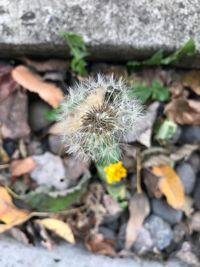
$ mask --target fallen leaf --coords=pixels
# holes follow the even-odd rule
[[[8,230],[17,225],[21,224],[27,220],[31,217],[31,213],[30,212],[25,210],[21,210],[14,206],[12,199],[7,190],[7,189],[1,186],[0,189],[0,221],[4,223],[5,224],[0,224],[0,233],[2,233],[7,230]]]
[[[11,162],[11,172],[12,176],[20,176],[27,173],[31,172],[35,167],[36,166],[36,162],[34,161],[32,157],[28,157],[24,159],[14,160]]]
[[[28,237],[23,231],[16,227],[11,228],[8,232],[8,234],[9,234],[19,242],[23,243],[23,244],[27,245],[31,242],[30,241]]]
[[[61,90],[55,85],[51,83],[44,82],[40,76],[30,71],[27,67],[23,66],[17,66],[12,72],[12,76],[15,81],[26,89],[32,92],[37,93],[38,93],[41,98],[53,107],[56,108],[59,106],[62,101],[64,97],[64,96]]]
[[[187,196],[185,196],[185,199],[184,204],[182,208],[183,211],[187,217],[190,217],[193,211],[193,207],[194,201],[191,197]]]
[[[57,212],[69,208],[74,204],[77,204],[82,198],[86,192],[87,191],[88,183],[91,177],[91,175],[88,170],[83,176],[80,180],[80,182],[75,186],[71,188],[65,190],[57,191],[50,191],[48,188],[44,187],[39,187],[35,190],[30,192],[22,197],[23,201],[29,205],[32,209],[39,211]]]
[[[198,95],[200,95],[200,71],[198,70],[194,70],[187,72],[182,78],[182,82],[184,86],[189,88],[193,91]]]
[[[19,85],[14,81],[11,75],[12,67],[8,66],[6,67],[1,67],[0,70],[0,102],[4,100],[10,94],[16,90],[19,89]]]
[[[165,149],[160,147],[152,147],[147,149],[142,152],[141,153],[141,157],[142,167],[148,168],[153,166],[166,165],[171,163],[171,159],[169,158],[169,154],[168,150]]]
[[[30,129],[27,122],[28,118],[28,101],[26,93],[22,92],[21,90],[17,90],[17,91],[9,95],[0,105],[0,117],[1,131],[3,138],[7,138],[16,139],[21,138],[28,135],[30,133]]]
[[[145,194],[143,193],[135,193],[131,199],[129,205],[129,211],[130,215],[127,226],[126,231],[126,235],[125,248],[129,250],[135,241],[146,217],[149,215],[150,211],[150,206],[149,201]]]
[[[162,194],[159,187],[159,182],[161,178],[152,173],[149,169],[143,169],[142,174],[144,183],[146,186],[147,191],[151,198],[152,197],[161,198]]]
[[[43,219],[35,220],[35,222],[39,224],[44,226],[47,229],[52,231],[56,234],[70,243],[73,244],[75,243],[75,239],[72,231],[69,225],[66,223],[60,220],[52,218],[45,218],[47,219]]]
[[[95,253],[98,253],[102,255],[110,256],[114,257],[117,256],[117,255],[114,249],[111,244],[107,243],[103,238],[103,235],[101,234],[94,234],[92,235],[91,235],[87,238],[85,243],[87,248],[91,251]]]
[[[152,128],[156,119],[157,115],[157,111],[160,105],[160,103],[158,102],[153,102],[147,109],[144,117],[140,122],[140,123],[137,128],[137,130],[136,132],[132,131],[130,131],[124,136],[122,141],[124,141],[129,143],[133,142],[138,141],[145,145],[149,147],[151,144],[151,138]],[[142,138],[143,136],[145,139],[144,141]]]
[[[159,184],[159,187],[162,193],[166,196],[168,204],[172,206],[172,207],[176,209],[180,209],[183,207],[185,199],[184,192],[184,188],[180,178],[172,168],[168,165],[163,165],[159,166],[155,166],[152,168],[152,172],[156,175],[161,177]]]
[[[199,148],[199,145],[197,144],[186,144],[180,147],[179,148],[175,147],[170,156],[170,158],[174,161],[178,161],[183,160],[181,159],[187,160],[193,152]]]
[[[165,106],[165,108],[164,112],[167,117],[177,123],[182,125],[186,124],[193,125],[200,125],[200,101],[195,100],[181,99],[175,99]]]

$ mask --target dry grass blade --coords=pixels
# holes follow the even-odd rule
[[[35,222],[39,224],[44,226],[47,229],[54,232],[56,234],[70,243],[74,244],[75,243],[75,239],[72,231],[69,225],[66,223],[60,220],[52,218],[47,218],[45,219],[35,220]]]
[[[126,230],[126,235],[125,248],[129,250],[135,241],[139,232],[140,229],[145,219],[148,215],[150,211],[150,208],[149,201],[145,194],[143,193],[139,193],[141,194],[136,193],[131,199],[129,205],[129,211],[130,215]]]

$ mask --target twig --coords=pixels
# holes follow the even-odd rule
[[[136,153],[136,187],[137,193],[142,193],[141,182],[141,161],[140,154],[140,150],[141,149],[137,148]]]

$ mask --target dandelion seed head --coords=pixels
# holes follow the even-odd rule
[[[118,161],[120,157],[120,141],[127,131],[136,131],[143,115],[143,110],[138,100],[128,98],[128,89],[125,83],[122,79],[115,81],[113,77],[107,78],[99,75],[96,80],[90,79],[74,86],[74,88],[70,88],[69,93],[66,97],[61,106],[61,111],[58,116],[58,120],[62,121],[63,127],[62,131],[63,141],[65,145],[67,153],[72,153],[79,158],[86,160],[91,159],[97,162],[107,161],[109,164],[109,160]]]

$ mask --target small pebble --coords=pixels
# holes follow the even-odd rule
[[[49,135],[48,139],[49,147],[50,151],[53,153],[58,155],[58,154],[62,152],[63,145],[61,141],[61,137],[56,135]]]
[[[44,151],[43,150],[42,146],[40,142],[36,140],[34,140],[29,143],[27,148],[29,156],[30,155],[39,155],[43,154]]]
[[[172,225],[181,221],[183,216],[183,212],[181,210],[177,210],[168,205],[165,201],[156,199],[154,199],[151,201],[152,209],[153,213],[161,218],[167,222]]]
[[[179,177],[180,177],[184,187],[186,195],[187,194],[191,194],[194,188],[195,183],[196,179],[196,175],[194,170],[190,164],[188,163],[180,163],[176,168],[176,172]]]
[[[17,144],[16,143],[13,139],[7,138],[5,139],[4,139],[3,143],[3,147],[6,152],[9,156],[10,157],[12,156],[15,151],[17,147]]]
[[[66,189],[69,185],[69,181],[66,177],[65,168],[63,162],[61,158],[52,154],[48,152],[45,153],[45,154],[37,156],[33,156],[33,159],[36,163],[36,167],[32,170],[30,174],[32,179],[38,183],[38,185],[44,185],[49,188],[53,188],[58,190],[62,190]]]
[[[200,142],[200,126],[181,126],[182,130],[181,135],[179,141],[182,143],[196,143]]]
[[[146,228],[142,227],[139,232],[136,240],[133,245],[134,252],[135,251],[140,255],[144,254],[152,250],[153,246],[153,241],[150,233]]]
[[[121,224],[121,226],[120,226],[117,238],[116,250],[119,251],[124,249],[125,243],[125,235],[126,231],[127,223],[123,223],[125,224]]]
[[[153,241],[154,245],[158,250],[162,250],[168,247],[170,244],[173,238],[173,232],[169,224],[161,219],[160,217],[153,215],[151,215],[146,221],[144,227],[151,233],[151,237]]]
[[[198,175],[198,179],[196,184],[195,186],[194,193],[193,197],[194,195],[194,205],[197,210],[200,210],[200,172]]]
[[[188,161],[188,162],[192,167],[195,172],[195,173],[199,173],[197,172],[200,171],[200,155],[196,152],[194,152],[190,157]]]
[[[99,233],[101,233],[103,235],[105,240],[110,241],[115,241],[116,239],[116,233],[111,229],[104,226],[100,226],[99,229]]]
[[[47,104],[45,102],[38,100],[40,101],[38,101],[31,103],[29,110],[29,122],[30,126],[33,131],[38,131],[50,125],[51,123],[51,121],[47,120],[46,115],[47,112],[51,110],[51,107]]]

